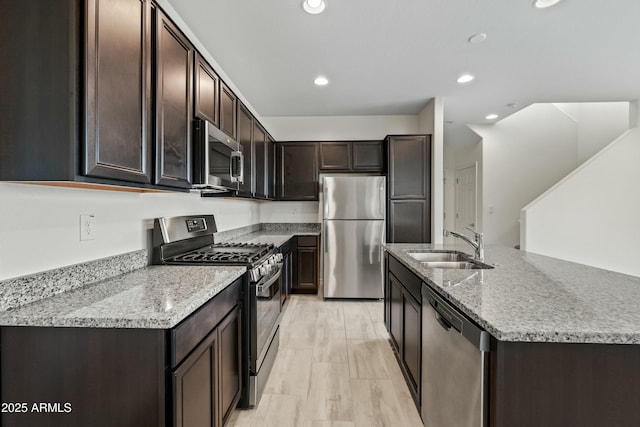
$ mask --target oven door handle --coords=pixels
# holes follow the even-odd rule
[[[264,284],[258,284],[256,287],[256,293],[261,294],[268,290],[279,278],[281,276],[282,268],[283,263],[280,263],[277,272],[270,277]]]

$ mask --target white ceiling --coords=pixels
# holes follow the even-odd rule
[[[470,132],[455,132],[456,127],[465,124],[491,123],[484,118],[490,112],[504,117],[534,102],[628,101],[640,99],[640,0],[565,0],[549,9],[535,9],[529,0],[328,0],[325,13],[313,16],[303,12],[300,0],[167,0],[233,81],[260,116],[416,115],[432,97],[444,98],[445,120],[455,122],[445,126],[445,141],[455,143],[452,139],[468,137]],[[479,31],[488,35],[484,44],[469,44],[466,39]],[[456,83],[457,76],[467,72],[477,76],[473,82],[463,85]],[[327,87],[316,87],[312,81],[320,73],[331,79]],[[516,102],[516,110],[506,106]]]

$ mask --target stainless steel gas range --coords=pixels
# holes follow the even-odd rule
[[[258,404],[278,350],[279,342],[280,301],[280,279],[282,268],[282,256],[274,245],[239,243],[215,243],[214,234],[217,230],[213,214],[157,218],[154,222],[153,239],[153,264],[189,265],[243,265],[247,267],[242,295],[243,353],[242,362],[243,368],[242,377],[243,389],[239,407],[252,407]]]

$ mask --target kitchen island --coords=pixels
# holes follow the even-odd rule
[[[409,278],[421,281],[422,287],[431,289],[491,335],[487,377],[488,383],[488,418],[490,426],[640,426],[640,351],[640,278],[630,276],[507,248],[487,246],[485,262],[496,267],[492,269],[451,269],[427,268],[408,254],[415,252],[441,250],[469,251],[465,245],[447,245],[387,244],[388,264],[398,263],[411,274]],[[419,379],[421,375],[410,362],[415,359],[408,355],[405,364],[415,370],[407,378]],[[417,403],[428,396],[424,391],[431,384],[422,384],[417,389]],[[430,342],[421,342],[420,347],[425,348]],[[423,334],[422,341],[429,341]]]

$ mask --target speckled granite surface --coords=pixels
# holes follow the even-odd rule
[[[640,344],[640,278],[635,277],[508,248],[487,246],[485,252],[485,262],[497,266],[490,270],[450,270],[425,268],[406,253],[417,250],[448,249],[469,252],[467,246],[402,244],[386,244],[385,249],[495,337],[504,341]]]
[[[262,223],[257,228],[254,226],[244,227],[226,232],[224,240],[219,240],[216,233],[216,241],[231,241],[239,243],[272,244],[279,247],[292,237],[298,235],[320,235],[320,224],[316,223]]]
[[[141,268],[148,264],[147,250],[139,250],[132,252],[60,268],[0,282],[0,310],[5,310],[75,289],[79,288],[85,285],[116,276]]]
[[[149,266],[128,273],[14,309],[0,312],[0,325],[71,327],[131,328],[171,328],[224,289],[245,272],[245,267],[181,266]]]

